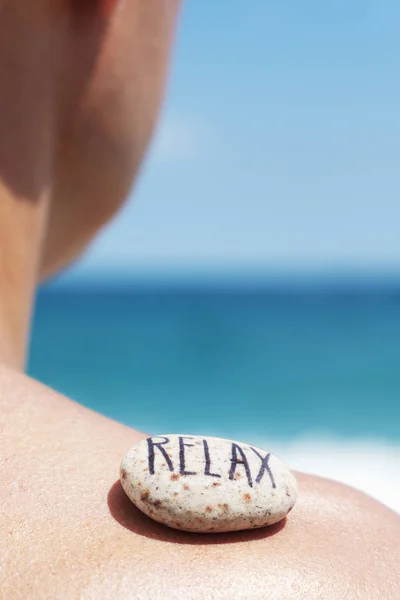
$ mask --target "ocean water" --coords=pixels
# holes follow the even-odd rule
[[[212,434],[251,442],[277,453],[294,468],[338,479],[361,489],[400,511],[400,290],[395,287],[300,289],[221,287],[148,287],[139,285],[123,289],[74,289],[47,288],[39,294],[32,338],[29,371],[31,375],[85,405],[119,421],[150,433],[177,432],[191,434]]]

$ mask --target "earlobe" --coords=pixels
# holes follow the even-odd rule
[[[77,17],[79,16],[100,15],[104,17],[109,17],[112,13],[118,3],[118,0],[69,0],[69,4],[71,8]]]
[[[101,10],[102,14],[105,16],[109,16],[113,11],[118,1],[119,0],[100,0]]]

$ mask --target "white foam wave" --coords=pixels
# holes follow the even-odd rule
[[[285,442],[281,440],[267,441],[248,436],[251,441],[261,447],[271,450],[281,458],[293,469],[337,480],[352,486],[366,493],[400,513],[400,444],[392,444],[377,440],[355,440],[322,437],[318,438],[312,437],[301,438],[291,442]]]

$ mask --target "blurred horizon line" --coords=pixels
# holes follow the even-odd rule
[[[400,269],[380,269],[354,267],[342,268],[296,268],[244,269],[239,268],[191,269],[134,269],[129,273],[125,270],[101,271],[64,273],[47,281],[41,285],[42,289],[51,291],[108,290],[122,291],[137,288],[171,290],[187,289],[256,290],[285,290],[289,291],[304,290],[350,290],[371,291],[380,289],[400,291]]]

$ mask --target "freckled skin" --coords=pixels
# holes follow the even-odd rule
[[[165,529],[142,516],[126,499],[118,482],[118,467],[125,452],[144,435],[87,410],[23,374],[34,294],[40,279],[71,262],[121,206],[139,170],[155,125],[162,97],[178,2],[173,0],[85,1],[55,0],[5,0],[0,3],[0,377],[0,596],[8,600],[50,598],[54,600],[108,598],[152,600],[171,597],[192,600],[245,598],[249,600],[398,600],[400,596],[400,525],[398,515],[363,494],[335,482],[299,474],[300,497],[285,526],[267,533],[259,531],[222,535],[192,535]],[[237,57],[240,61],[240,34]]]

